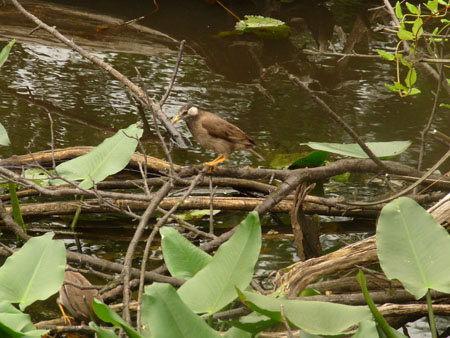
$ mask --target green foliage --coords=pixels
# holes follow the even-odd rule
[[[0,68],[1,68],[7,59],[11,49],[15,42],[14,38],[12,41],[11,41],[1,50],[0,55]]]
[[[302,157],[298,159],[288,167],[288,169],[292,169],[308,167],[318,167],[324,165],[327,159],[328,159],[329,153],[326,151],[313,151]]]
[[[115,326],[121,328],[126,332],[129,337],[134,338],[141,338],[142,336],[123,320],[119,315],[106,305],[97,299],[94,299],[92,305],[95,313],[102,321],[113,324]],[[113,337],[110,331],[109,333],[103,332],[104,337]],[[92,328],[96,329],[95,326],[91,325]],[[95,330],[98,332],[100,331]]]
[[[26,169],[23,173],[23,177],[33,181],[35,183],[42,186],[48,186],[49,184],[49,180],[50,176],[47,172],[40,168],[28,168],[30,169]]]
[[[377,50],[380,56],[389,61],[395,61],[397,66],[397,77],[394,85],[386,84],[386,87],[390,90],[397,93],[402,97],[420,94],[420,90],[414,87],[417,79],[416,69],[415,68],[423,53],[418,47],[427,44],[427,54],[439,55],[435,45],[431,43],[442,42],[442,38],[434,37],[434,35],[440,35],[449,27],[450,21],[446,21],[445,17],[449,8],[449,3],[441,0],[430,0],[423,4],[428,11],[421,11],[421,6],[418,7],[408,2],[405,2],[406,11],[404,12],[402,8],[402,2],[397,1],[395,8],[395,14],[400,22],[400,26],[397,35],[400,41],[408,41],[411,47],[408,55],[404,55],[399,52],[400,42],[398,44],[394,55],[384,51]],[[431,37],[424,38],[423,36],[425,25],[432,32]],[[401,66],[405,66],[407,70],[405,78],[401,79]],[[434,23],[436,27],[432,28]]]
[[[128,128],[119,130],[114,136],[106,139],[89,153],[63,163],[56,167],[57,174],[66,179],[71,181],[78,180],[82,180],[78,187],[85,189],[90,189],[94,183],[98,183],[108,176],[116,173],[125,168],[134,152],[138,143],[138,139],[142,136],[143,130],[139,128],[138,124],[131,124]],[[53,180],[51,184],[65,184],[64,180]]]
[[[431,215],[412,199],[402,197],[390,203],[383,208],[377,225],[377,249],[381,267],[388,278],[400,280],[406,289],[418,299],[424,296],[430,288],[441,292],[450,293],[450,277],[448,273],[442,273],[450,268],[450,237],[446,231]]]
[[[94,331],[96,331],[98,338],[117,338],[117,336],[114,332],[114,331],[110,329],[106,329],[99,326],[94,322],[90,322],[89,325]]]
[[[387,322],[381,314],[377,308],[371,297],[367,288],[365,276],[360,269],[357,275],[357,279],[360,285],[363,292],[364,297],[369,307],[378,326],[386,336],[386,337],[391,338],[400,337],[406,337],[395,330],[396,329],[391,328]]]
[[[303,152],[305,153],[277,153],[272,159],[269,166],[275,169],[288,169],[289,166],[300,158],[307,156],[308,152]]]
[[[251,33],[263,38],[277,39],[286,38],[290,35],[290,27],[288,26],[282,21],[275,19],[261,16],[245,15],[245,20],[241,20],[235,24],[235,30],[240,32]]]
[[[26,231],[26,227],[21,213],[20,208],[19,200],[17,196],[16,185],[14,182],[8,182],[10,196],[11,200],[11,204],[13,213],[13,217],[15,221],[18,225],[22,227],[25,233]]]
[[[194,210],[190,210],[183,214],[177,214],[178,217],[182,217],[185,221],[194,221],[202,219],[205,216],[209,216],[210,214],[210,210],[208,209],[198,209]],[[213,210],[213,215],[220,213],[220,210]]]
[[[32,323],[28,314],[24,314],[7,301],[1,300],[0,303],[0,336],[3,337],[17,338],[22,337],[40,337],[50,330],[37,330]]]
[[[202,337],[209,338],[219,338],[220,336],[217,332],[207,325],[206,321],[195,314],[183,302],[173,287],[167,284],[154,283],[145,289],[145,294],[143,298],[142,315],[141,319],[144,327],[149,328],[146,332],[146,336],[150,336],[150,331],[152,337],[157,338],[175,337],[192,338]]]
[[[302,143],[314,149],[326,151],[342,155],[358,158],[368,158],[367,154],[366,154],[358,144],[346,144],[330,143],[309,142],[307,143]],[[378,157],[382,159],[388,159],[398,155],[406,150],[412,143],[411,141],[393,141],[391,142],[370,142],[366,143],[367,147]]]
[[[3,146],[9,146],[10,144],[10,140],[8,136],[7,132],[3,125],[0,122],[0,145]]]
[[[164,227],[160,229],[161,238],[162,238],[161,244],[164,260],[168,269],[172,276],[184,279],[190,279],[199,271],[205,267],[213,258],[205,252],[194,245],[183,236],[175,229],[168,227]]]
[[[38,300],[43,300],[57,292],[63,283],[66,259],[65,247],[63,241],[56,241],[52,240],[54,233],[50,232],[42,236],[32,238],[18,251],[8,258],[4,264],[0,269],[0,299],[13,303],[18,303],[21,310],[25,309],[29,305]]]
[[[282,322],[280,310],[281,305],[283,305],[286,318],[291,325],[306,331],[311,334],[322,335],[336,335],[341,334],[348,329],[363,320],[371,318],[371,314],[368,308],[364,306],[350,306],[325,302],[281,299],[277,299],[251,292],[241,291],[240,294],[241,301],[245,302],[251,309],[265,315],[278,322]]]
[[[230,239],[219,248],[209,264],[207,265],[192,278],[182,285],[178,291],[179,296],[188,307],[195,312],[212,314],[218,311],[231,302],[237,297],[235,287],[242,289],[248,286],[253,276],[254,267],[258,258],[261,247],[261,228],[257,212],[252,212],[239,226],[238,230],[233,235]]]

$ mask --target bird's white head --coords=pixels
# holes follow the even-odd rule
[[[175,123],[181,119],[185,119],[184,120],[192,118],[198,115],[199,111],[198,108],[189,103],[180,108],[180,109],[176,117],[174,118],[173,123]]]

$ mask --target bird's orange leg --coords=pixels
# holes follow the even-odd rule
[[[228,158],[224,156],[226,155],[221,154],[221,155],[214,160],[210,162],[203,163],[203,166],[207,166],[211,168],[210,169],[208,172],[209,173],[216,172],[216,166],[221,163],[226,162]]]
[[[64,310],[62,305],[58,303],[58,305],[62,313],[64,320],[65,324],[69,324],[67,325],[71,326],[71,320],[69,319],[74,319],[74,318],[67,315]]]

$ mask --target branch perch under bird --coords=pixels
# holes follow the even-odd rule
[[[181,107],[177,115],[172,122],[175,123],[181,119],[185,121],[191,133],[199,144],[206,148],[214,151],[220,153],[220,156],[210,162],[203,163],[204,166],[210,167],[209,173],[216,172],[216,166],[226,161],[231,155],[231,153],[237,150],[245,150],[251,152],[259,158],[264,161],[264,157],[255,150],[257,143],[248,136],[238,127],[209,112],[200,109],[189,103]]]

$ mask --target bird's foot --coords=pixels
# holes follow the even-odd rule
[[[71,326],[72,324],[71,325],[71,320],[74,320],[74,318],[70,316],[67,315],[64,310],[61,304],[58,304],[59,307],[62,313],[64,321],[65,324]]]
[[[208,174],[211,174],[216,172],[216,163],[215,165],[213,160],[212,162],[209,162],[203,163],[203,166],[207,166],[209,167]]]

